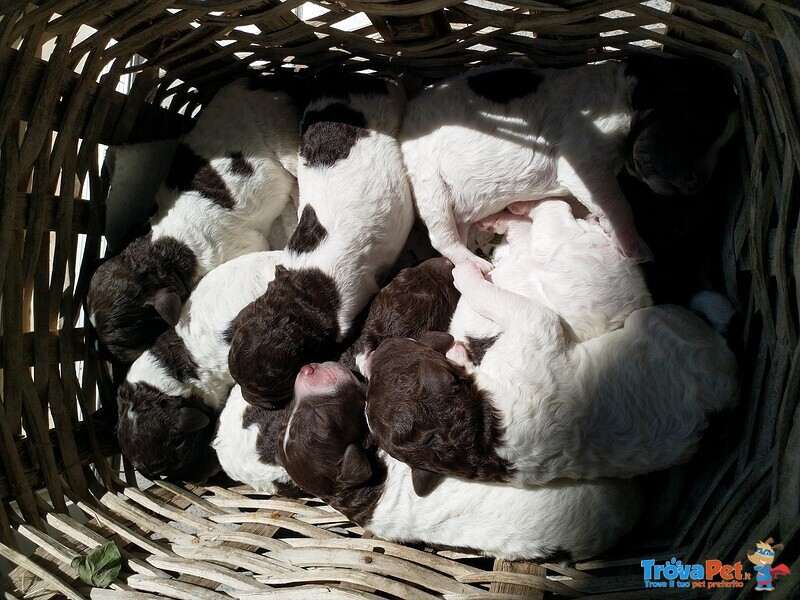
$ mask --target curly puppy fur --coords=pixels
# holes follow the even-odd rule
[[[239,80],[221,89],[201,113],[194,127],[179,144],[168,174],[157,195],[158,210],[151,220],[151,233],[130,244],[120,255],[110,258],[100,266],[92,279],[87,297],[87,314],[109,352],[124,363],[131,363],[163,331],[177,323],[182,305],[197,282],[212,269],[227,261],[247,253],[269,249],[266,237],[273,222],[296,191],[299,111],[292,96],[284,90],[288,85],[282,77],[267,77],[254,80]]]
[[[379,398],[369,398],[389,406],[387,395],[404,399],[406,421],[397,427],[412,434],[409,440],[402,440],[404,450],[428,443],[429,431],[460,433],[440,436],[444,444],[454,441],[454,445],[427,456],[421,448],[414,466],[443,474],[453,472],[452,464],[459,465],[459,475],[477,478],[487,475],[478,468],[499,456],[512,468],[498,472],[497,481],[507,481],[516,486],[536,486],[561,478],[629,477],[666,468],[686,460],[696,449],[707,423],[707,415],[731,406],[737,397],[736,359],[721,336],[691,312],[678,306],[649,307],[632,312],[621,328],[577,344],[570,341],[557,314],[537,302],[486,281],[472,262],[466,261],[454,269],[454,280],[464,302],[501,328],[501,334],[469,378],[457,373],[442,351],[438,357],[422,344],[408,340],[401,355],[381,357],[377,352],[370,364],[370,385],[385,379],[395,384]],[[499,433],[490,437],[488,447],[471,441],[487,439],[485,423],[499,414]],[[473,433],[460,432],[462,414],[475,410]],[[444,411],[429,410],[444,399],[451,408]],[[460,469],[476,465],[469,476]],[[458,410],[451,407],[462,403],[471,407]],[[394,441],[384,430],[380,437]],[[466,447],[456,444],[467,439]]]
[[[118,437],[122,453],[139,469],[151,476],[172,476],[198,482],[219,465],[206,448],[214,434],[217,413],[221,409],[233,383],[228,366],[229,333],[232,320],[246,304],[265,292],[274,276],[276,267],[283,257],[283,251],[250,253],[225,263],[208,274],[198,285],[186,303],[177,326],[162,333],[153,345],[134,361],[118,391]],[[203,424],[199,418],[187,422],[186,415],[189,409],[201,410],[208,417]],[[186,422],[198,428],[187,428]]]
[[[632,527],[639,515],[640,493],[633,481],[608,480],[560,482],[530,490],[447,478],[425,498],[413,494],[411,468],[370,445],[364,413],[365,391],[349,371],[337,362],[302,369],[296,385],[284,439],[278,448],[278,458],[292,478],[307,492],[316,495],[381,539],[400,542],[413,542],[461,548],[472,548],[481,553],[507,559],[549,559],[568,556],[575,560],[590,556],[605,549]]]
[[[340,361],[352,370],[357,370],[364,376],[367,356],[385,340],[394,337],[408,337],[415,338],[428,331],[446,331],[460,295],[453,285],[452,276],[453,263],[442,257],[429,259],[416,266],[401,270],[375,297],[371,303],[367,316],[358,338],[353,343],[342,355]]]
[[[307,362],[334,359],[341,350],[338,346],[349,333],[355,319],[379,289],[385,275],[398,258],[414,221],[413,203],[396,137],[406,101],[400,85],[373,76],[353,75],[321,83],[321,92],[311,100],[302,118],[298,173],[300,193],[299,224],[288,244],[285,266],[265,296],[248,307],[236,320],[229,359],[231,371],[247,401],[265,408],[284,404],[290,399],[294,379],[300,367]]]

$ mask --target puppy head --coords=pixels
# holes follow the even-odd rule
[[[504,481],[509,473],[509,465],[497,456],[495,450],[500,442],[500,420],[490,400],[477,386],[463,368],[450,362],[444,355],[454,341],[448,333],[430,332],[417,340],[394,338],[382,343],[369,360],[369,385],[366,412],[368,424],[375,443],[396,459],[412,467],[412,481],[416,492],[424,496],[435,487],[442,473],[468,478],[495,481]]]
[[[213,410],[208,407],[197,397],[170,396],[145,383],[123,382],[118,391],[118,420],[117,435],[122,452],[140,473],[151,479],[163,476],[201,484],[220,469],[216,453],[210,445],[213,439],[216,419]]]
[[[389,337],[415,337],[431,330],[444,330],[448,326],[460,295],[453,283],[453,263],[445,258],[439,257],[430,259],[413,268],[404,269],[385,287],[378,294],[370,307],[369,317],[366,325],[375,330],[380,341]]]
[[[453,283],[453,264],[447,258],[440,257],[427,260],[416,266],[401,270],[375,297],[370,305],[366,321],[358,338],[342,356],[342,361],[347,365],[363,369],[362,362],[368,353],[374,350],[386,339],[394,337],[416,337],[430,330],[443,330],[447,328],[460,295]]]
[[[328,362],[321,364],[304,365],[297,376],[283,440],[279,443],[277,460],[301,488],[324,499],[341,496],[346,490],[366,484],[373,477],[373,464],[364,449],[367,438],[367,429],[364,417],[365,395],[363,387],[341,363]]]
[[[189,295],[191,280],[196,269],[196,259],[187,247],[174,239],[167,238],[153,242],[150,235],[134,240],[123,253],[102,263],[91,279],[86,301],[86,312],[100,339],[111,354],[123,363],[132,363],[164,331],[178,323],[183,302]]]
[[[274,280],[263,295],[243,309],[233,322],[229,362],[231,375],[241,387],[244,398],[252,404],[266,408],[284,404],[291,398],[295,377],[301,366],[310,361],[332,358],[336,349],[338,332],[337,309],[339,298],[335,283],[330,277],[315,269],[289,271],[284,266],[278,266]]]
[[[720,67],[708,62],[696,60],[659,61],[634,72],[639,80],[634,95],[633,104],[637,117],[631,133],[631,155],[629,159],[629,170],[659,195],[692,194],[700,191],[714,172],[720,150],[734,135],[738,121],[735,90],[729,77]]]

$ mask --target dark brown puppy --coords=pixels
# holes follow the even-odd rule
[[[395,338],[384,341],[370,358],[368,365],[367,419],[374,442],[394,458],[411,466],[414,490],[421,496],[430,493],[443,474],[484,481],[504,481],[513,471],[508,462],[497,455],[496,448],[502,436],[500,417],[488,397],[462,368],[450,362],[444,354],[453,344],[453,337],[443,332],[431,332],[421,336],[419,341],[403,338]]]
[[[394,337],[416,337],[428,331],[443,331],[447,329],[460,295],[453,284],[452,264],[447,258],[439,257],[429,259],[416,266],[401,270],[388,285],[381,289],[371,303],[367,317],[359,337],[342,355],[341,362],[351,369],[365,374],[366,357],[385,340]]]
[[[340,363],[329,362],[322,364],[312,364],[302,367],[295,382],[293,399],[290,405],[286,433],[278,448],[276,459],[302,489],[321,498],[361,525],[368,522],[381,496],[386,475],[386,467],[369,448],[369,433],[364,416],[365,394],[362,384]]]
[[[301,366],[312,361],[332,359],[337,355],[339,331],[337,316],[339,293],[335,281],[317,269],[304,269],[290,270],[278,265],[275,278],[265,293],[242,310],[231,325],[231,345],[229,353],[229,366],[232,378],[241,385],[243,398],[252,404],[268,409],[283,405],[290,400],[296,375]]]
[[[210,445],[214,435],[216,416],[213,409],[206,406],[200,398],[193,396],[185,398],[168,395],[145,383],[135,383],[123,382],[118,391],[118,410],[120,416],[117,435],[122,452],[139,472],[151,479],[166,477],[200,484],[216,473],[220,467],[216,453]]]

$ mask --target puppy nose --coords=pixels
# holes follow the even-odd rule
[[[304,366],[301,368],[300,373],[305,376],[309,376],[313,374],[318,365],[316,363],[312,363]]]

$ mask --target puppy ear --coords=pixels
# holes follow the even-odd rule
[[[182,433],[191,433],[200,430],[209,425],[210,421],[209,417],[201,411],[194,408],[187,407],[179,409],[176,419],[175,428]]]
[[[784,544],[780,543],[778,544],[773,544],[772,546],[773,550],[777,552],[778,551],[783,549],[784,548]]]
[[[430,331],[423,334],[418,338],[418,342],[425,346],[444,354],[451,348],[454,342],[453,336],[446,332]]]
[[[418,382],[425,390],[446,390],[455,383],[455,376],[448,369],[432,360],[428,359],[422,359],[419,364],[417,371]]]
[[[161,288],[155,294],[152,300],[147,303],[153,306],[158,313],[170,327],[176,326],[180,317],[182,306],[182,302],[179,295],[175,291],[170,291],[165,288]]]
[[[366,455],[362,449],[354,444],[350,444],[345,451],[342,461],[340,475],[340,481],[348,485],[354,486],[368,481],[372,475],[372,469]]]
[[[421,497],[427,496],[436,488],[443,477],[441,474],[426,469],[416,468],[412,468],[412,482],[413,488],[416,494]]]

